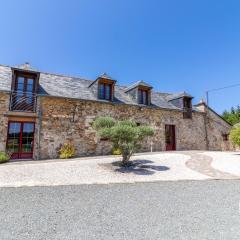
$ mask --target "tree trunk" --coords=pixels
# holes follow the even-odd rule
[[[127,166],[130,158],[131,157],[131,153],[129,152],[123,152],[122,155],[122,164],[123,166]]]

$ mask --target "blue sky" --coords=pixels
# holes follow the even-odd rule
[[[101,73],[106,72],[118,81],[118,83],[126,85],[138,80],[143,80],[153,85],[155,90],[166,92],[176,92],[185,90],[195,96],[194,103],[198,102],[205,94],[205,90],[240,83],[240,2],[228,0],[127,0],[69,0],[65,1],[49,0],[34,1],[28,0],[5,1],[0,0],[0,64],[15,65],[28,61],[37,68],[42,71],[78,76],[94,79]],[[239,87],[210,93],[210,106],[220,113],[225,109],[240,104]]]

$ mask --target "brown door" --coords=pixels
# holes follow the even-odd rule
[[[176,146],[175,131],[175,125],[166,125],[165,128],[165,139],[166,147],[166,151],[171,151],[176,150]]]

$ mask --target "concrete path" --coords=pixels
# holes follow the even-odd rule
[[[240,152],[210,152],[208,153],[204,153],[204,154],[209,156],[213,159],[212,160],[211,166],[215,169],[219,171],[223,171],[231,175],[240,176]]]
[[[191,159],[186,162],[186,166],[195,171],[199,172],[203,174],[211,177],[215,179],[235,179],[239,178],[240,174],[240,172],[239,171],[239,176],[229,173],[226,168],[221,164],[220,166],[223,166],[222,168],[218,168],[214,167],[213,158],[212,156],[215,156],[215,162],[218,164],[221,159],[224,155],[229,157],[229,153],[219,152],[203,152],[201,153],[185,153],[186,155],[191,156]],[[232,168],[235,168],[235,164],[230,164]],[[240,160],[236,159],[236,157],[235,156],[235,160]]]
[[[129,169],[122,168],[114,165],[112,163],[120,160],[120,157],[107,156],[103,157],[80,158],[68,160],[60,160],[36,161],[9,163],[0,165],[0,187],[38,186],[76,185],[83,184],[92,184],[127,183],[142,182],[165,181],[192,180],[221,179],[235,179],[240,177],[240,164],[239,170],[235,170],[235,166],[240,160],[240,155],[231,155],[230,153],[214,152],[185,151],[181,152],[167,152],[138,154],[132,158],[136,166]],[[223,161],[227,156],[233,160],[229,162],[233,166],[226,169],[227,163]]]

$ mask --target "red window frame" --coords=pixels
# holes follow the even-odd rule
[[[10,124],[13,123],[20,123],[20,132],[19,143],[19,147],[18,152],[12,153],[11,158],[12,159],[31,159],[33,158],[35,134],[35,122],[27,121],[9,121],[8,124],[7,138],[6,145],[6,149],[7,149],[9,141],[9,132]],[[33,124],[33,136],[31,152],[22,152],[22,140],[23,130],[23,126],[26,122],[27,123]]]

